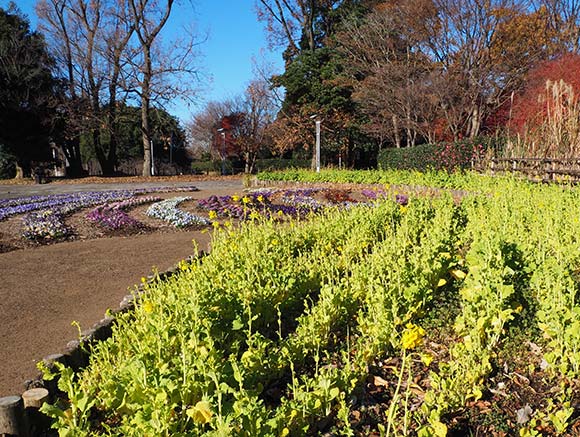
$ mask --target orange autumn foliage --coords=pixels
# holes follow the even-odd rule
[[[574,54],[566,54],[555,60],[544,62],[528,74],[526,87],[521,94],[515,96],[511,112],[511,116],[508,122],[508,126],[512,132],[522,134],[524,129],[540,122],[544,119],[547,113],[549,101],[538,97],[546,94],[546,82],[556,83],[561,80],[573,89],[576,101],[580,95],[580,55]]]

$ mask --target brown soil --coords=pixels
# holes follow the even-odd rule
[[[122,298],[145,276],[151,274],[153,267],[163,272],[194,253],[193,240],[197,242],[199,249],[208,250],[211,237],[207,230],[176,230],[169,225],[147,217],[144,212],[147,204],[134,209],[129,213],[147,226],[133,235],[115,235],[102,230],[84,220],[87,209],[67,217],[67,224],[76,231],[71,240],[44,245],[24,242],[20,235],[20,217],[14,217],[0,223],[0,320],[2,324],[0,339],[0,397],[20,393],[24,390],[24,381],[37,375],[36,362],[51,354],[62,352],[67,342],[78,338],[78,329],[70,323],[77,321],[83,329],[87,329],[104,317],[107,309],[117,308]],[[197,199],[212,195],[234,194],[234,190],[219,189],[211,191],[159,194],[160,197],[191,196]],[[180,208],[198,213],[192,201],[182,204]]]

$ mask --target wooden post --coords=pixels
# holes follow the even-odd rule
[[[44,403],[48,401],[49,393],[47,389],[43,388],[36,388],[25,391],[22,396],[25,408],[33,408],[40,409]]]
[[[22,396],[27,417],[31,432],[35,435],[41,431],[50,428],[50,419],[39,411],[43,404],[49,401],[49,393],[47,389],[43,388],[34,388],[24,392]]]
[[[0,398],[0,435],[17,436],[23,436],[27,437],[29,436],[24,413],[23,399],[19,396],[10,396],[6,397]]]

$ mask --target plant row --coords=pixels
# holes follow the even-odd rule
[[[575,389],[580,373],[578,304],[580,249],[579,238],[580,196],[574,189],[532,185],[509,179],[475,182],[468,174],[466,187],[475,191],[458,202],[444,194],[436,198],[412,198],[403,205],[391,199],[341,210],[327,210],[307,221],[300,219],[281,224],[268,220],[249,221],[234,231],[230,224],[215,233],[211,255],[181,265],[181,273],[168,280],[150,283],[134,314],[121,316],[112,338],[94,348],[89,366],[77,374],[62,367],[59,386],[66,396],[55,405],[43,409],[55,418],[60,435],[234,435],[238,436],[335,435],[399,435],[444,436],[451,432],[467,435],[478,432],[529,435],[573,435],[578,401]],[[506,392],[510,379],[524,378],[535,388],[535,397],[523,398],[525,387],[513,385],[514,393]],[[488,415],[494,403],[507,406],[496,411],[496,423]],[[492,186],[503,194],[485,191]]]

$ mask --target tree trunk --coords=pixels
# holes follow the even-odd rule
[[[244,155],[245,166],[244,171],[245,174],[249,174],[251,171],[250,155],[249,152],[245,152]]]
[[[117,145],[118,141],[117,139],[118,133],[117,124],[116,101],[116,78],[114,78],[113,83],[110,87],[110,97],[107,117],[108,121],[109,135],[109,149],[107,155],[106,163],[108,174],[114,175],[116,171],[115,167],[117,163]]]
[[[472,111],[470,128],[469,137],[473,139],[474,138],[479,134],[481,119],[480,115],[479,108],[478,106],[475,106]]]
[[[112,127],[112,133],[110,137],[109,151],[107,157],[106,163],[109,176],[110,175],[114,175],[116,172],[115,168],[117,163],[116,151],[117,149],[116,126],[115,122]]]
[[[143,79],[141,99],[141,110],[142,126],[141,124],[144,156],[143,169],[142,175],[149,178],[152,174],[151,169],[152,164],[151,149],[151,141],[149,127],[150,86],[152,71],[152,67],[150,55],[150,51],[146,49],[145,52],[144,68],[143,73]]]
[[[395,114],[392,117],[393,124],[393,128],[396,148],[400,148],[401,146],[401,140],[399,132],[399,127],[398,118]]]
[[[18,162],[15,162],[16,173],[15,178],[20,180],[24,178],[24,169],[22,164]]]
[[[91,135],[96,156],[98,161],[101,168],[102,175],[107,175],[107,169],[106,156],[103,149],[100,139],[100,133],[98,129],[94,128],[91,131]]]
[[[64,149],[65,155],[69,165],[67,168],[67,177],[80,177],[82,174],[82,160],[80,150],[80,140],[77,136],[70,141],[66,145]]]

